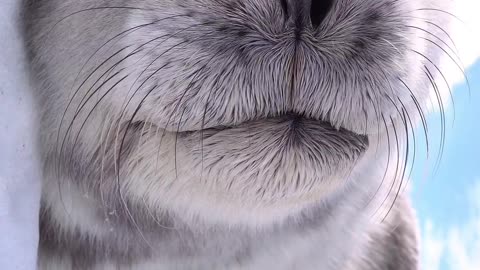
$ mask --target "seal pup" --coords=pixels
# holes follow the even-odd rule
[[[452,15],[448,12],[451,0],[157,0],[24,0],[24,31],[36,96],[42,110],[41,135],[45,179],[43,183],[39,269],[386,269],[405,270],[418,268],[417,230],[414,214],[404,190],[412,129],[419,123],[425,125],[424,114],[429,97],[438,91],[436,79],[441,72],[437,65],[449,47],[448,28]]]

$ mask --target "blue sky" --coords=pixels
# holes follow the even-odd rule
[[[471,96],[465,83],[456,86],[453,93],[455,104],[455,120],[453,112],[453,106],[449,106],[447,110],[446,142],[441,165],[436,174],[430,173],[425,174],[425,166],[432,168],[435,162],[436,153],[432,151],[430,161],[425,161],[425,155],[421,155],[416,163],[412,176],[413,180],[412,194],[420,221],[422,240],[422,270],[480,270],[480,264],[480,118],[480,60],[467,70],[471,86]],[[438,113],[430,115],[428,119],[430,138],[430,143],[433,148],[438,147],[440,136],[440,117]],[[418,153],[425,152],[425,142],[418,138]],[[422,130],[418,130],[416,134],[421,134]]]

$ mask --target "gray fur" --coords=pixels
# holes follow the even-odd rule
[[[337,0],[318,27],[308,18],[310,1],[238,0],[111,0],[26,0],[24,14],[26,44],[30,55],[32,75],[42,113],[42,135],[45,175],[42,199],[40,269],[389,269],[399,270],[417,269],[417,241],[415,220],[406,194],[401,194],[409,132],[422,117],[433,85],[426,74],[438,74],[433,64],[439,62],[441,49],[424,41],[430,34],[445,39],[445,33],[433,25],[447,28],[450,17],[439,10],[449,9],[450,0]]]

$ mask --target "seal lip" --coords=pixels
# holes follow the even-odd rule
[[[302,127],[303,124],[307,122],[310,123],[314,123],[327,129],[333,134],[334,133],[342,134],[349,133],[349,135],[353,135],[363,140],[368,140],[368,136],[365,134],[360,134],[342,127],[337,127],[328,121],[311,118],[307,116],[301,114],[293,113],[286,113],[281,115],[248,120],[243,122],[230,125],[219,125],[202,129],[198,129],[175,132],[172,133],[177,133],[186,135],[199,132],[211,131],[215,132],[215,131],[219,132],[224,130],[233,129],[240,127],[246,126],[252,123],[256,123],[265,121],[266,122],[274,121],[275,122],[289,122],[291,131],[295,132],[294,131]]]
[[[359,134],[353,131],[341,127],[339,128],[334,126],[330,122],[306,117],[303,115],[292,113],[271,117],[266,117],[253,120],[249,120],[235,125],[221,125],[203,129],[175,132],[179,137],[184,138],[199,136],[206,138],[223,134],[240,134],[250,130],[256,133],[265,133],[266,136],[268,132],[279,132],[283,133],[290,138],[290,142],[294,144],[302,142],[305,138],[312,139],[316,136],[321,135],[324,139],[329,138],[328,141],[335,141],[340,140],[342,144],[353,145],[351,146],[360,144],[364,145],[362,153],[367,150],[369,143],[369,136],[364,134]],[[278,127],[272,129],[275,125]]]

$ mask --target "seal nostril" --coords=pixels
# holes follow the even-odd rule
[[[323,21],[332,8],[333,4],[335,0],[280,0],[281,6],[287,19],[295,22],[295,26],[298,28],[306,27],[306,26],[311,24],[313,28],[317,28]]]
[[[287,0],[281,0],[281,5],[283,10],[285,14],[286,19],[287,18],[289,17],[288,6]]]
[[[327,15],[330,10],[331,10],[334,0],[311,0],[310,15],[311,22],[313,27],[316,28],[320,25]]]

